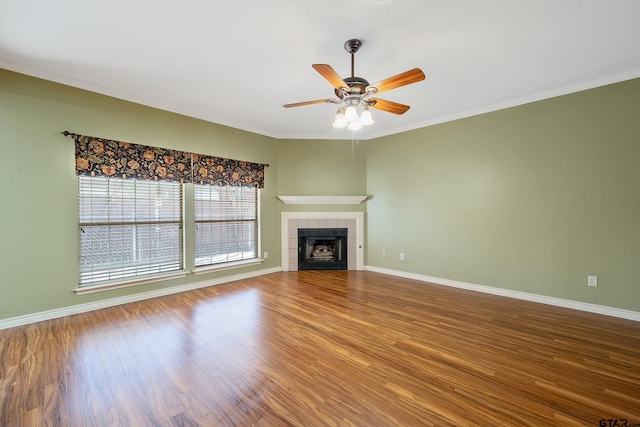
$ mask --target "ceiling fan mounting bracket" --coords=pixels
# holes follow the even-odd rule
[[[351,39],[347,41],[346,41],[344,45],[344,49],[350,54],[354,54],[358,51],[362,44],[361,40],[357,39]]]

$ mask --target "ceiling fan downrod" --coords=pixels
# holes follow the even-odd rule
[[[351,77],[353,78],[355,77],[354,70],[355,54],[359,49],[361,47],[362,43],[359,39],[351,39],[347,41],[346,41],[344,45],[344,49],[351,55]]]

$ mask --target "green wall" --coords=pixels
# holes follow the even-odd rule
[[[280,140],[278,144],[278,183],[279,195],[290,196],[349,196],[366,195],[366,142],[361,142],[342,140]],[[282,211],[313,211],[317,212],[332,211],[366,211],[366,202],[358,205],[321,205],[317,204],[307,205],[282,205]]]
[[[280,236],[279,229],[279,208],[277,200],[277,162],[276,141],[270,138],[135,104],[6,71],[0,70],[0,244],[0,320],[17,316],[148,291],[240,273],[279,267]],[[261,265],[202,275],[80,296],[71,291],[77,286],[77,190],[74,172],[74,140],[60,135],[63,130],[96,136],[268,164],[262,196],[262,251],[270,251],[270,257]],[[193,232],[187,221],[186,233]]]
[[[640,311],[640,127],[640,79],[617,84],[365,142],[325,140],[278,140],[0,70],[0,320],[7,318],[262,269],[277,268],[280,264],[280,212],[285,211],[367,211],[366,265],[631,310]],[[77,208],[72,139],[59,135],[62,130],[269,164],[262,196],[262,250],[271,254],[263,265],[79,296],[71,291],[76,285],[77,247]],[[368,195],[371,199],[359,205],[284,205],[276,195]],[[586,287],[586,275],[598,275],[599,287]],[[400,252],[407,254],[404,262],[397,259]]]
[[[640,79],[611,85],[370,141],[367,147],[367,191],[373,196],[368,203],[368,264],[378,267],[636,311],[640,308]],[[598,288],[587,287],[587,275],[598,275]],[[399,252],[405,252],[405,261],[399,261]]]

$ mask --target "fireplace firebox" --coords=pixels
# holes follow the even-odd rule
[[[324,228],[320,229],[310,228],[298,228],[298,270],[347,270],[347,256],[348,228]]]

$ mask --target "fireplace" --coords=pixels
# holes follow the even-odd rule
[[[348,232],[348,228],[298,228],[298,270],[347,270],[347,252]]]
[[[364,212],[326,212],[281,212],[281,219],[281,261],[282,271],[297,271],[299,257],[298,230],[306,228],[318,229],[333,228],[346,228],[348,233],[346,253],[347,257],[347,270],[364,270]]]

